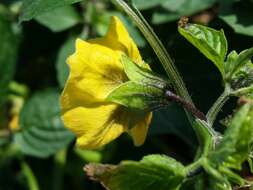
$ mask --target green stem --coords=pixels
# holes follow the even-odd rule
[[[150,26],[138,10],[134,5],[130,7],[127,3],[122,0],[112,0],[114,3],[124,10],[129,17],[133,20],[143,34],[150,45],[152,47],[158,58],[162,64],[176,91],[178,95],[179,95],[184,99],[189,102],[192,103],[191,97],[190,96],[181,77],[178,72],[170,56],[163,45]]]
[[[115,4],[125,11],[125,12],[135,23],[146,39],[156,54],[161,63],[169,78],[175,90],[177,95],[178,95],[194,107],[196,107],[195,106],[187,90],[185,85],[174,64],[171,58],[166,49],[161,42],[151,27],[136,7],[132,4],[131,8],[127,3],[122,0],[112,0]],[[194,122],[196,118],[187,110],[185,109],[188,119],[192,126],[193,126]],[[198,132],[194,129],[197,136],[199,136]],[[211,133],[214,134],[214,131]],[[213,130],[212,127],[211,130]]]
[[[198,171],[202,168],[203,158],[201,158],[199,159],[186,167],[186,173],[188,177],[192,177],[193,176],[197,173],[198,173]]]
[[[238,89],[238,90],[231,92],[231,95],[236,96],[242,96],[249,93],[253,91],[253,85],[248,87]]]
[[[62,150],[61,150],[57,153],[56,154],[54,158],[55,162],[54,168],[53,179],[54,179],[53,188],[55,190],[62,190],[63,188],[64,180],[63,182],[64,174],[64,170],[66,162],[67,152],[67,151],[68,150],[64,149]]]
[[[24,162],[22,162],[21,165],[22,172],[26,178],[28,183],[29,189],[30,190],[39,190],[39,186],[36,178],[32,170],[28,164]]]
[[[219,113],[221,109],[229,98],[230,94],[230,90],[227,90],[230,88],[226,87],[224,91],[220,96],[209,110],[206,116],[207,118],[207,119],[209,126],[213,126],[213,124],[216,118],[218,113]]]

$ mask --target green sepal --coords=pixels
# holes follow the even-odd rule
[[[114,190],[134,190],[132,189],[141,190],[152,190],[154,189],[159,190],[163,190],[167,189],[172,190],[178,190],[183,182],[186,176],[186,172],[185,167],[174,159],[163,155],[148,155],[139,162],[135,161],[124,161],[117,165],[90,164],[85,167],[85,170],[87,174],[91,179],[100,181],[107,189]]]
[[[143,62],[141,66],[135,63],[128,57],[124,55],[121,58],[121,63],[123,64],[124,70],[126,74],[130,81],[131,81],[142,84],[147,84],[155,86],[158,88],[162,89],[166,87],[170,86],[170,85],[169,81],[168,81],[161,76],[153,72],[149,69],[148,68],[149,66]]]
[[[157,108],[159,106],[163,106],[161,105],[167,104],[167,102],[163,97],[163,90],[153,86],[138,83],[131,81],[127,81],[129,82],[124,83],[115,89],[107,96],[106,100],[112,102],[123,105],[124,106],[131,109],[145,111],[150,111]]]
[[[225,75],[224,68],[224,63],[225,57],[227,53],[227,41],[225,36],[223,30],[218,31],[208,27],[196,24],[187,24],[183,27],[179,27],[178,29],[181,35],[183,36],[193,45],[203,54],[216,65],[223,77],[224,79]]]

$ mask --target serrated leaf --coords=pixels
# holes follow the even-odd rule
[[[163,91],[159,88],[148,85],[137,83],[131,81],[127,81],[129,82],[124,83],[115,89],[107,96],[106,100],[109,101],[120,104],[128,108],[136,110],[146,111],[150,111],[156,108],[157,108],[157,106],[166,104],[166,100],[164,100],[162,95]]]
[[[242,51],[239,55],[234,51],[232,51],[228,56],[227,63],[226,61],[225,68],[226,66],[225,70],[227,71],[228,77],[232,77],[233,74],[238,71],[244,66],[249,63],[250,64],[251,63],[251,59],[253,55],[253,48],[252,48]]]
[[[58,82],[60,87],[63,88],[68,77],[69,73],[69,69],[66,62],[67,57],[74,53],[75,49],[75,42],[76,38],[74,37],[70,37],[61,47],[58,53],[56,62],[57,78]]]
[[[55,9],[68,5],[82,1],[83,0],[23,0],[23,4],[21,12],[20,19],[19,17],[20,22],[30,20],[38,16],[43,14],[54,10]]]
[[[12,79],[14,75],[15,69],[18,50],[18,38],[16,34],[15,34],[13,30],[11,21],[7,19],[8,18],[0,14],[0,43],[0,94],[0,107],[5,100],[7,91],[9,84],[9,83]]]
[[[239,170],[241,168],[241,164],[246,161],[250,152],[250,146],[253,141],[253,113],[251,108],[249,104],[246,104],[238,111],[232,120],[231,123],[226,131],[222,140],[219,144],[215,151],[211,152],[209,158],[212,163],[217,166],[221,165],[230,168]]]
[[[59,32],[65,30],[74,26],[80,22],[81,20],[81,18],[75,9],[71,6],[64,6],[45,13],[40,15],[35,18],[37,22],[38,22],[48,28],[54,32]]]
[[[117,166],[113,165],[91,164],[86,167],[86,171],[89,176],[93,179],[99,180],[104,186],[111,190],[134,190],[132,189],[141,190],[152,190],[154,189],[159,190],[163,190],[167,189],[172,190],[176,190],[180,188],[182,182],[186,175],[185,169],[183,165],[172,158],[166,156],[158,155],[150,155],[143,158],[140,162],[132,161],[124,161]]]
[[[61,149],[67,146],[73,139],[73,135],[68,130],[64,128],[62,122],[60,118],[59,99],[59,92],[55,90],[47,90],[45,91],[39,92],[32,97],[24,106],[20,114],[20,125],[21,131],[15,134],[15,142],[22,152],[25,154],[43,158],[51,155],[55,153]]]
[[[196,24],[188,24],[184,27],[179,27],[179,31],[181,35],[182,35],[193,45],[203,54],[210,60],[212,61],[219,70],[223,77],[224,78],[225,77],[224,68],[224,61],[227,51],[227,41],[225,36],[223,30],[219,31],[205,26],[203,26]]]

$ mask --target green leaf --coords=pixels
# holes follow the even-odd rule
[[[195,24],[187,24],[184,28],[180,27],[179,26],[179,31],[181,35],[182,35],[203,54],[214,63],[219,70],[223,77],[224,79],[224,61],[227,51],[227,41],[223,31],[224,30],[218,31],[208,27]]]
[[[82,1],[83,0],[23,0],[23,4],[20,17],[19,19],[21,23],[23,21],[28,21],[38,16],[43,14],[54,10],[61,7]],[[62,15],[63,17],[65,16],[63,15]]]
[[[242,51],[239,55],[234,51],[232,51],[228,56],[228,58],[225,65],[225,70],[226,70],[228,75],[228,79],[230,79],[233,75],[234,73],[238,71],[244,66],[247,64],[252,64],[251,61],[251,59],[253,55],[253,48],[252,48]]]
[[[89,176],[93,179],[99,180],[104,186],[111,190],[134,190],[132,189],[141,190],[163,190],[167,189],[172,190],[178,190],[186,175],[185,169],[183,165],[172,158],[166,156],[158,155],[150,155],[143,158],[140,162],[132,161],[124,161],[117,166],[113,165],[91,164],[86,167],[86,171]]]
[[[253,112],[249,104],[246,104],[238,111],[232,120],[231,123],[226,131],[222,140],[219,144],[217,148],[210,154],[209,158],[212,163],[216,166],[224,166],[229,168],[241,170],[241,164],[246,161],[249,155],[250,151],[250,146],[253,141]]]
[[[163,91],[159,88],[148,85],[137,83],[131,81],[127,81],[129,82],[124,83],[115,89],[107,96],[106,100],[109,101],[120,104],[128,108],[135,110],[146,111],[150,111],[157,108],[162,105],[167,104],[166,100],[164,100],[162,95]]]
[[[163,78],[163,77],[159,75],[154,73],[149,69],[147,68],[150,67],[146,64],[144,62],[142,66],[140,66],[135,63],[131,61],[131,59],[124,55],[121,58],[121,63],[123,64],[124,70],[129,80],[137,83],[151,85],[157,86],[157,88],[164,89],[164,88],[169,86],[169,82],[164,79]]]
[[[162,24],[168,22],[174,21],[180,18],[182,16],[178,13],[176,13],[165,10],[157,10],[157,12],[156,10],[152,16],[152,20],[150,21],[154,24]]]
[[[0,43],[0,94],[0,108],[1,106],[5,100],[9,84],[12,79],[14,75],[18,50],[18,37],[14,32],[13,28],[12,27],[12,23],[4,16],[0,14]]]
[[[38,22],[48,28],[54,32],[59,32],[65,30],[74,26],[80,22],[81,22],[81,18],[75,9],[71,6],[64,6],[45,13],[40,15],[35,18]]]
[[[62,122],[60,118],[59,97],[58,91],[54,90],[47,90],[45,91],[39,92],[32,97],[24,106],[20,114],[20,125],[21,131],[15,134],[15,142],[22,152],[25,154],[43,158],[51,155],[55,153],[61,149],[67,146],[73,139],[73,135],[68,130],[64,128]]]
[[[58,53],[57,58],[56,65],[57,75],[57,79],[59,84],[61,88],[63,88],[67,79],[69,74],[69,70],[68,66],[66,62],[67,57],[74,53],[75,49],[75,42],[76,38],[73,36],[71,36],[61,47]]]

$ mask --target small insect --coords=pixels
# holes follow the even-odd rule
[[[182,16],[178,22],[178,27],[182,27],[182,28],[186,27],[189,21],[189,18],[185,16],[183,16],[183,18]]]

